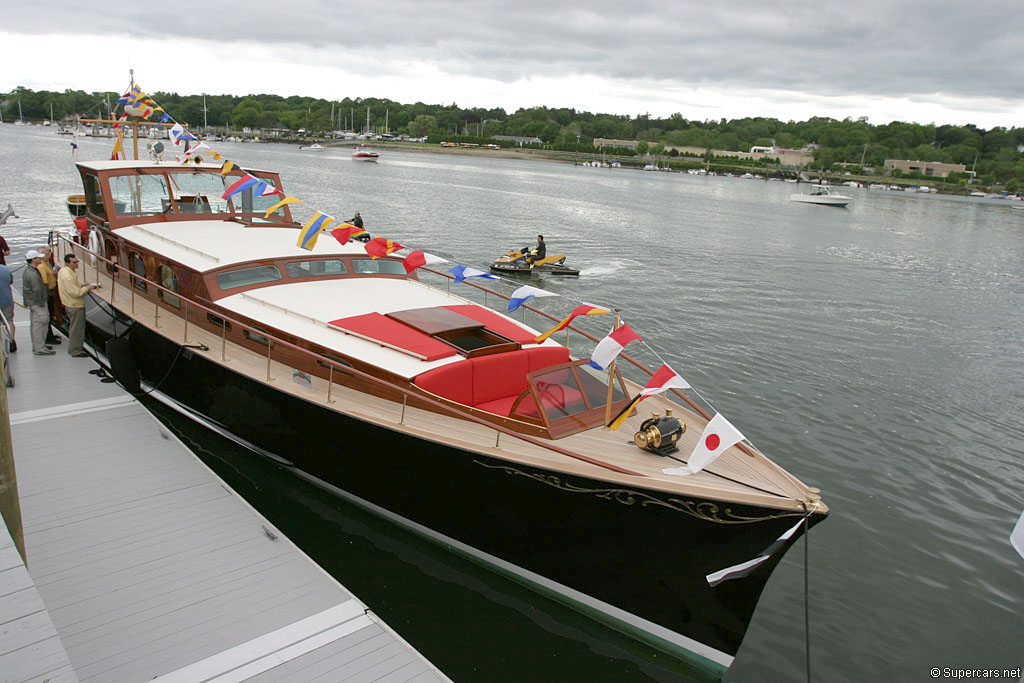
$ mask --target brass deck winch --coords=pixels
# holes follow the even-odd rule
[[[643,421],[638,432],[634,436],[634,443],[640,448],[659,455],[665,456],[678,450],[676,443],[681,435],[686,431],[686,423],[672,416],[672,409],[666,409],[666,415],[662,417],[656,412],[648,419]]]

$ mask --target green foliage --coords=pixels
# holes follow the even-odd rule
[[[882,168],[885,159],[908,159],[962,164],[993,182],[1024,181],[1024,157],[1016,148],[1024,143],[1024,128],[981,129],[973,125],[944,125],[892,122],[874,127],[864,118],[839,120],[818,116],[799,122],[760,117],[698,121],[686,119],[679,113],[660,119],[645,113],[634,117],[579,111],[567,108],[530,107],[509,113],[500,108],[462,108],[455,104],[404,104],[385,99],[350,97],[334,101],[307,97],[254,94],[248,96],[208,95],[199,95],[155,92],[149,93],[177,121],[196,127],[206,122],[212,127],[305,129],[309,134],[324,135],[333,130],[363,131],[369,125],[370,130],[457,141],[510,145],[490,139],[492,135],[538,136],[545,148],[582,153],[601,152],[592,146],[595,138],[637,140],[642,153],[674,146],[708,149],[702,156],[710,162],[713,150],[748,151],[753,145],[801,149],[814,143],[814,168],[849,170],[851,165]],[[0,109],[6,122],[17,118],[19,102],[26,121],[49,119],[52,106],[54,120],[109,116],[108,103],[112,105],[120,94],[82,91],[47,92],[19,87],[0,97]],[[605,151],[625,158],[634,152],[607,147]],[[770,160],[746,165],[771,166],[777,162]],[[736,166],[738,160],[722,158],[722,162]]]

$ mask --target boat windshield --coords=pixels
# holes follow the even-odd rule
[[[136,216],[155,215],[165,212],[165,203],[169,204],[167,183],[163,175],[122,175],[111,177],[109,184],[115,211],[118,215]]]
[[[182,213],[229,213],[228,200],[222,199],[226,184],[223,176],[217,174],[194,172],[169,173],[173,195]],[[170,210],[170,204],[168,200],[166,209]]]
[[[609,370],[598,370],[589,364],[589,360],[585,359],[555,366],[528,375],[528,381],[539,400],[547,422],[550,426],[560,421],[571,422],[574,426],[573,431],[603,424],[608,395]],[[624,406],[627,396],[621,383],[621,376],[617,376],[612,388],[612,401],[613,411]],[[535,401],[522,401],[513,411],[514,415],[527,418],[536,417]]]
[[[287,219],[284,206],[278,209],[267,218],[266,211],[279,202],[282,196],[276,193],[276,184],[273,178],[258,177],[259,184],[234,194],[228,199],[222,199],[226,189],[240,179],[239,174],[223,175],[215,169],[198,169],[152,173],[142,172],[109,176],[109,186],[116,216],[142,217],[172,214],[232,214],[243,217],[248,222],[280,222]],[[102,211],[102,205],[97,204],[93,211]]]

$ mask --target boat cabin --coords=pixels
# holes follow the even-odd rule
[[[407,273],[399,257],[371,258],[359,241],[343,245],[323,234],[310,251],[296,246],[299,228],[286,205],[265,216],[282,195],[267,195],[282,186],[276,173],[235,169],[224,175],[215,167],[168,163],[111,161],[79,164],[85,190],[85,214],[91,227],[86,246],[105,260],[102,266],[112,278],[126,279],[132,293],[262,355],[278,338],[308,353],[282,349],[273,353],[303,373],[327,378],[331,362],[363,371],[421,395],[433,410],[447,405],[532,436],[559,438],[604,424],[609,409],[616,414],[629,400],[623,379],[571,359],[568,349],[551,340],[536,344],[537,331],[500,313],[419,281],[418,271]],[[386,390],[338,372],[332,381],[386,397]],[[224,195],[247,172],[259,182],[225,199]],[[182,306],[183,298],[200,305]]]

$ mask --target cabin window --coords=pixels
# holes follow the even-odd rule
[[[211,313],[207,313],[207,320],[211,323],[217,326],[223,330],[231,331],[231,323],[222,318]]]
[[[146,283],[142,278],[146,278],[146,266],[142,257],[136,252],[130,252],[129,257],[130,267],[133,273],[140,277],[133,277],[133,286],[143,292],[147,291]]]
[[[118,256],[118,250],[116,245],[113,240],[105,240],[105,253],[110,262],[105,264],[105,267],[108,273],[114,273],[119,259]]]
[[[356,259],[352,261],[352,265],[355,272],[361,274],[394,274],[405,275],[407,274],[401,261],[378,259],[380,260],[360,259]]]
[[[85,184],[86,199],[89,211],[95,215],[101,217],[105,215],[105,211],[103,203],[103,199],[99,181],[97,176],[90,174],[85,174]]]
[[[326,358],[334,363],[334,364],[349,368],[353,367],[349,362],[328,354],[324,354]],[[319,359],[315,362],[320,366],[328,369],[332,367],[338,368],[329,363]]]
[[[179,284],[177,276],[169,266],[165,265],[161,265],[157,268],[160,285],[174,293],[179,292]],[[160,298],[167,304],[176,308],[180,308],[181,302],[180,298],[166,291],[160,290],[159,293]]]
[[[286,264],[286,269],[290,278],[299,278],[329,275],[339,275],[348,273],[342,260],[317,260],[315,261],[308,261],[290,262]]]
[[[227,213],[229,209],[227,200],[222,199],[225,190],[233,181],[230,177],[226,179],[218,173],[202,172],[177,172],[169,174],[172,193],[181,213]],[[170,202],[167,200],[165,209],[170,211]]]
[[[243,334],[245,338],[266,346],[273,347],[273,341],[257,332],[248,329],[244,329]]]
[[[281,280],[282,276],[280,271],[276,266],[270,265],[253,266],[217,274],[218,287],[224,290]]]
[[[166,179],[161,175],[140,175],[113,176],[109,178],[109,185],[115,212],[119,215],[133,216],[152,215],[164,212],[169,194]]]

